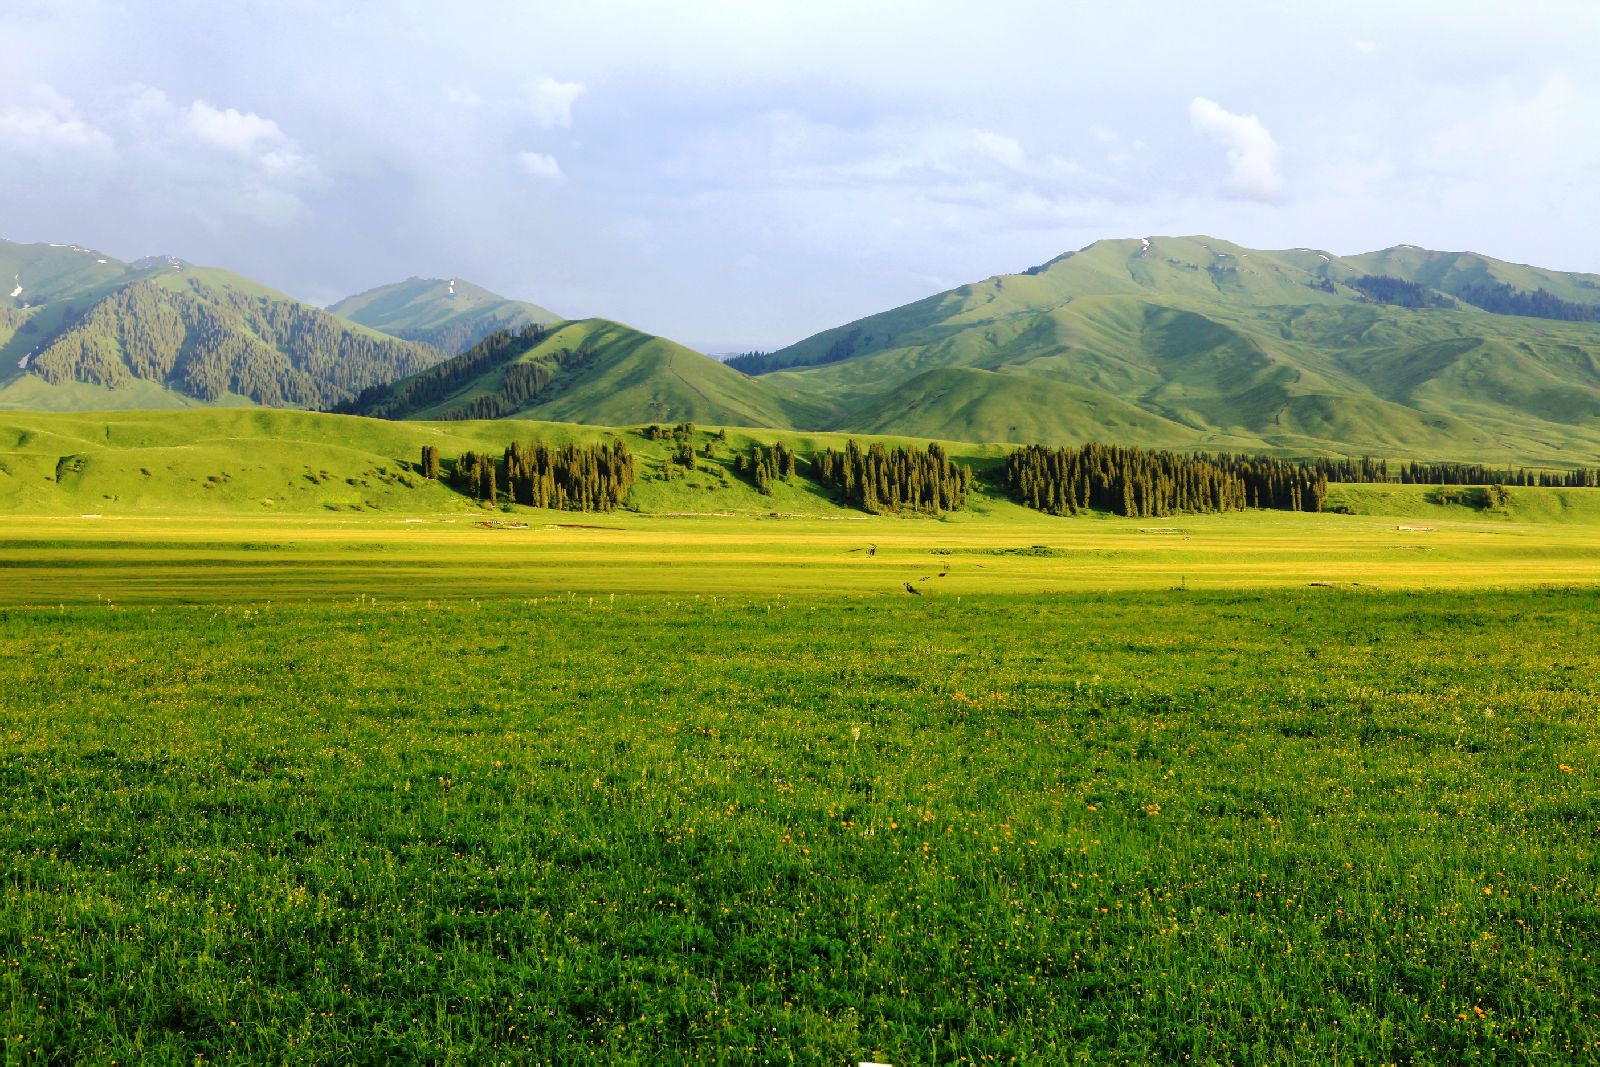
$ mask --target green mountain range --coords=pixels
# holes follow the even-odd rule
[[[462,352],[495,330],[514,330],[528,324],[550,325],[561,320],[559,316],[537,305],[505,298],[464,280],[412,279],[383,286],[344,299],[328,308],[331,313],[393,336],[433,346],[451,354]]]
[[[1018,274],[993,277],[817,334],[778,352],[732,360],[784,401],[820,408],[820,427],[861,432],[892,432],[971,440],[1071,443],[1091,438],[1153,445],[1324,453],[1356,452],[1546,463],[1594,462],[1600,452],[1600,278],[1519,266],[1468,253],[1438,253],[1407,246],[1345,258],[1310,249],[1264,252],[1205,237],[1105,240]]]
[[[85,248],[0,243],[0,273],[16,290],[0,306],[0,407],[74,409],[233,404],[328,408],[395,419],[527,418],[608,425],[675,421],[996,442],[1078,443],[1092,439],[1157,447],[1390,456],[1543,465],[1600,463],[1600,277],[1516,265],[1470,253],[1441,253],[1406,245],[1347,258],[1308,248],[1264,252],[1205,237],[1104,240],[1017,274],[996,276],[822,332],[777,352],[718,362],[670,341],[601,318],[564,322],[536,305],[507,300],[463,280],[409,279],[315,310],[236,276],[165,259],[123,264]]]
[[[68,245],[21,245],[0,240],[0,281],[10,280],[0,307],[0,408],[75,410],[253,404],[307,408],[328,407],[373,385],[418,371],[444,358],[439,350],[372,330],[304,304],[237,275],[160,256],[127,264],[89,249]]]

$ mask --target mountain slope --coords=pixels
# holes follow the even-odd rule
[[[791,411],[765,385],[685,347],[608,320],[589,319],[492,335],[461,355],[410,378],[370,390],[340,409],[348,413],[406,419],[517,418],[604,424],[634,424],[648,422],[695,422],[718,425],[786,427],[792,424]]]
[[[11,271],[13,294],[0,308],[0,408],[51,408],[176,407],[194,404],[245,403],[322,408],[352,397],[367,387],[422,369],[444,356],[429,346],[403,341],[346,321],[239,276],[161,256],[127,265],[77,246],[18,245],[0,241],[0,273]]]
[[[1600,307],[1600,278],[1524,268],[1478,256],[1402,248],[1347,258],[1307,249],[1262,252],[1206,237],[1098,242],[1023,273],[991,278],[823,332],[775,353],[735,362],[787,399],[818,405],[825,428],[1070,444],[1090,436],[1126,442],[1307,452],[1359,452],[1558,463],[1600,459],[1600,324],[1580,320]],[[1538,316],[1504,313],[1507,308],[1547,312]]]
[[[536,304],[509,300],[480,287],[458,279],[445,280],[414,278],[383,286],[344,299],[328,308],[333,314],[396,337],[431,345],[451,354],[462,352],[496,330],[514,330],[529,324],[547,325],[560,321],[560,317]]]

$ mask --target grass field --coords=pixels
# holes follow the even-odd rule
[[[1153,520],[1044,517],[980,491],[971,510],[938,520],[862,517],[794,484],[767,498],[711,468],[674,481],[642,480],[627,511],[600,515],[482,508],[410,474],[402,461],[424,443],[481,449],[507,426],[393,424],[271,411],[170,416],[23,416],[0,430],[0,800],[0,1039],[5,1063],[263,1061],[824,1063],[1589,1060],[1600,1058],[1600,678],[1600,491],[1516,489],[1500,513],[1433,503],[1425,486],[1338,486],[1331,501],[1354,514],[1252,513]],[[604,430],[520,426],[509,430],[595,440]],[[666,445],[636,444],[647,469]]]
[[[7,1061],[357,1060],[794,1063],[1012,1061],[1587,1059],[1600,1055],[1600,877],[1594,663],[1600,595],[1589,590],[1461,594],[1284,590],[881,599],[633,596],[438,603],[339,598],[307,605],[80,606],[0,611],[0,847],[8,858],[0,914],[0,1011]]]
[[[736,595],[905,596],[908,582],[925,598],[1142,589],[1170,591],[1266,586],[1459,589],[1600,584],[1600,524],[1480,520],[1465,509],[1422,504],[1416,491],[1399,497],[1391,517],[1257,513],[1165,519],[1057,519],[1013,508],[1003,514],[952,521],[842,517],[658,516],[466,509],[419,515],[352,514],[241,516],[12,516],[0,532],[0,604],[317,601],[365,596],[386,600],[661,594],[691,598]],[[526,528],[487,528],[484,523],[526,523]]]

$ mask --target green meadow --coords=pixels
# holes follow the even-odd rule
[[[602,440],[611,430],[531,424],[394,424],[293,413],[204,411],[167,415],[7,416],[0,429],[0,1025],[5,1062],[853,1063],[1588,1060],[1600,1058],[1600,679],[1600,490],[1517,489],[1497,512],[1434,502],[1427,486],[1335,486],[1336,515],[1256,512],[1150,519],[1045,517],[979,489],[970,510],[935,519],[870,518],[832,504],[802,480],[762,497],[718,462],[668,481],[653,476],[668,446],[628,437],[645,470],[626,510],[602,514],[483,508],[413,474],[417,448],[438,442],[448,456],[517,439]],[[1003,450],[951,445],[963,461],[989,470]],[[842,437],[788,434],[796,448],[837,447]],[[730,430],[730,447],[776,435]]]

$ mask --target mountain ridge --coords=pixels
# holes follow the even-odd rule
[[[1083,438],[1079,407],[1092,401],[1123,413],[1112,439],[1137,444],[1136,429],[1153,441],[1197,447],[1295,448],[1311,452],[1404,451],[1421,455],[1515,456],[1543,462],[1592,461],[1600,449],[1600,327],[1571,317],[1600,307],[1600,277],[1506,264],[1475,253],[1437,253],[1407,245],[1347,258],[1305,247],[1265,252],[1209,237],[1102,240],[1015,274],[996,275],[831,328],[764,356],[730,362],[786,396],[805,397],[830,412],[829,429],[854,430],[900,426],[960,439],[1070,442]],[[969,389],[999,388],[993,397],[943,398],[947,418],[932,420],[924,398],[910,408],[905,393],[922,374],[953,367],[984,371],[1000,377],[967,378]],[[1505,286],[1525,304],[1538,298],[1554,314],[1540,318],[1477,307],[1499,291],[1484,286]]]
[[[561,316],[533,303],[509,299],[460,278],[442,279],[413,276],[403,281],[379,286],[345,298],[326,308],[330,313],[402,339],[431,345],[453,355],[462,352],[496,330],[513,330],[530,323],[544,325],[562,321]]]

